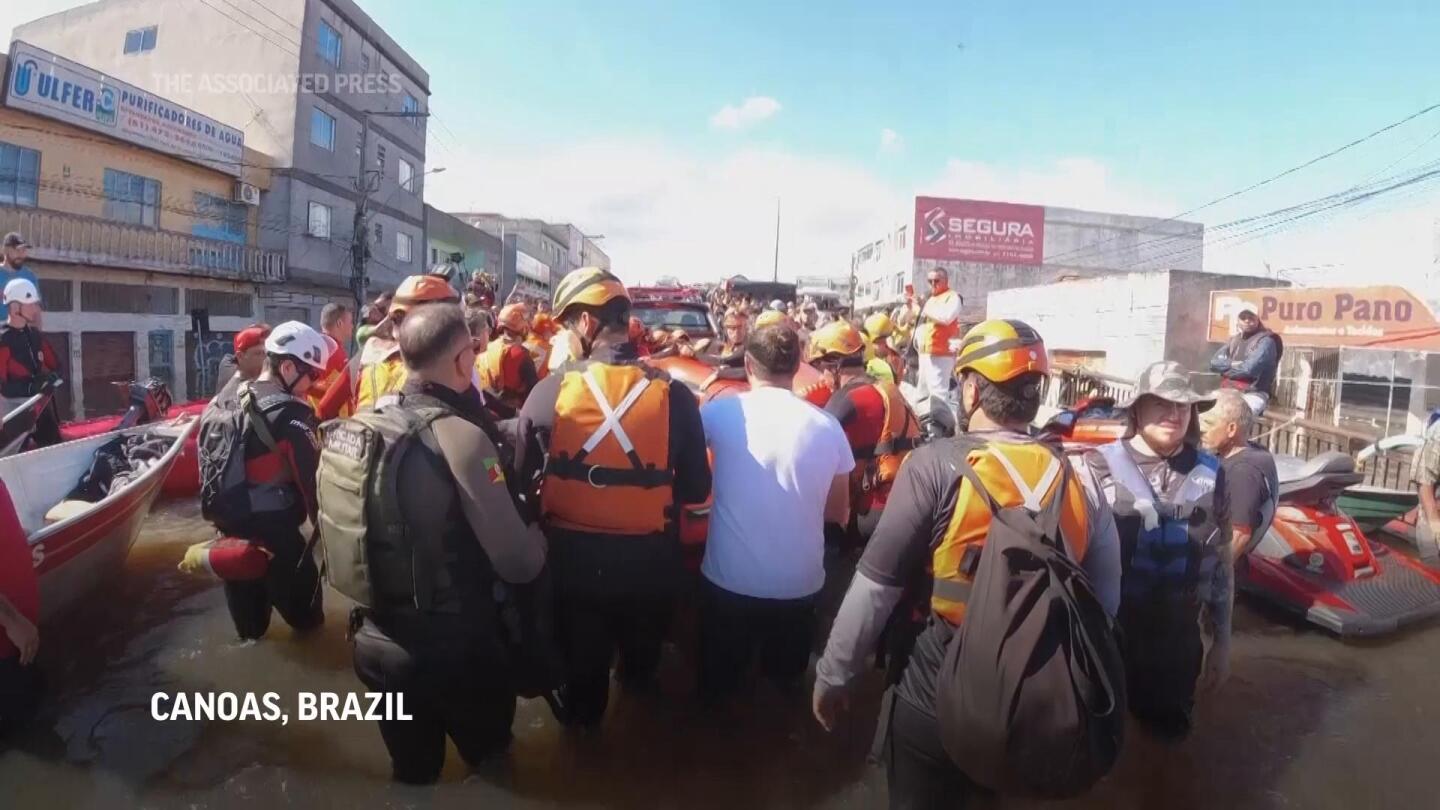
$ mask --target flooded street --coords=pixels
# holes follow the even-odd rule
[[[349,607],[328,591],[327,625],[313,637],[299,639],[279,620],[261,644],[237,644],[217,582],[182,575],[174,569],[186,546],[209,534],[190,502],[158,506],[118,581],[42,635],[42,656],[53,692],[35,727],[0,757],[0,785],[11,807],[221,808],[252,804],[274,807],[434,807],[582,805],[612,807],[883,807],[884,775],[865,761],[879,695],[874,679],[862,689],[848,723],[829,736],[809,718],[808,700],[786,699],[763,685],[730,714],[704,713],[692,699],[689,640],[667,649],[661,697],[617,695],[601,735],[580,738],[561,731],[540,700],[521,703],[511,758],[469,777],[453,750],[438,788],[391,786],[388,760],[374,722],[296,722],[296,692],[358,692],[343,628]],[[1380,642],[1345,644],[1245,603],[1238,610],[1232,677],[1219,697],[1202,707],[1192,739],[1165,751],[1132,734],[1118,769],[1087,798],[1057,807],[1134,807],[1349,808],[1434,806],[1428,758],[1440,748],[1440,698],[1434,690],[1434,662],[1440,661],[1440,629],[1426,626]],[[291,723],[155,721],[150,718],[150,697],[156,692],[277,692],[292,718]],[[682,618],[676,636],[694,638]],[[1040,807],[1015,801],[981,806]]]

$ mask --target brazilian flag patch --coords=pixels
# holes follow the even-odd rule
[[[491,457],[483,460],[483,465],[489,477],[490,483],[505,483],[504,471],[497,457]]]

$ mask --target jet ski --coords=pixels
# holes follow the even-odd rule
[[[1236,565],[1237,587],[1243,593],[1289,610],[1310,622],[1343,637],[1377,636],[1440,614],[1440,572],[1378,543],[1372,543],[1358,524],[1336,504],[1340,495],[1364,481],[1350,456],[1332,451],[1307,460],[1285,455],[1275,455],[1280,487],[1278,506],[1272,524],[1243,551]],[[1038,432],[1062,443],[1068,452],[1079,452],[1124,436],[1126,425],[1125,415],[1110,399],[1089,399],[1055,415]]]

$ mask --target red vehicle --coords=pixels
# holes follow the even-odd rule
[[[1275,456],[1280,482],[1280,500],[1273,523],[1262,536],[1255,537],[1236,564],[1237,586],[1242,591],[1292,611],[1312,623],[1345,637],[1373,636],[1393,632],[1403,625],[1440,615],[1440,572],[1385,546],[1368,540],[1358,525],[1335,504],[1340,492],[1363,481],[1351,456],[1330,451],[1308,460],[1282,455]],[[1063,441],[1067,450],[1076,452],[1121,438],[1126,430],[1125,415],[1108,399],[1092,399],[1056,416],[1042,431]]]
[[[682,328],[694,341],[717,338],[719,332],[703,292],[697,289],[684,287],[633,287],[628,289],[632,304],[631,314],[642,322],[648,330],[663,329],[667,332]]]

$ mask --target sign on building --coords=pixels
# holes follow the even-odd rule
[[[1016,265],[1039,265],[1043,263],[1045,209],[1041,206],[927,197],[916,197],[914,258]]]
[[[1265,326],[1280,335],[1288,346],[1361,348],[1391,350],[1440,351],[1440,323],[1429,305],[1404,288],[1395,286],[1299,288],[1272,288],[1213,291],[1210,300],[1208,339],[1213,342],[1225,342],[1236,333],[1239,313],[1247,310],[1256,313]]]
[[[515,267],[517,275],[523,278],[527,278],[545,286],[550,284],[550,267],[522,251],[516,250],[515,255]]]
[[[10,78],[5,96],[6,106],[94,131],[120,140],[202,164],[237,177],[241,175],[243,132],[114,78],[18,40],[12,44],[10,54]]]

